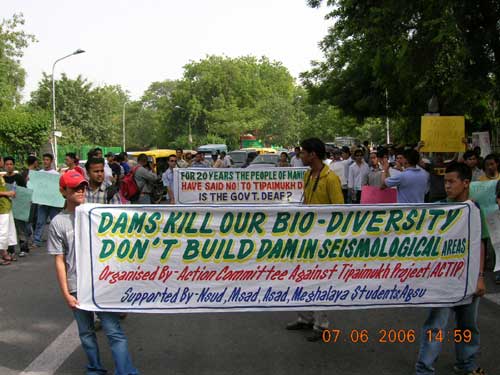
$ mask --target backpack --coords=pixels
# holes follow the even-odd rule
[[[162,180],[157,180],[157,181],[153,183],[152,187],[151,198],[151,203],[156,204],[160,203],[160,202],[163,198],[165,194],[165,188],[163,184]]]
[[[121,182],[120,187],[120,194],[126,199],[132,202],[137,201],[140,196],[140,190],[135,180],[135,171],[141,166],[136,166],[131,170],[129,174],[125,175]]]
[[[110,202],[114,197],[120,190],[119,188],[119,184],[115,183],[112,183],[114,184],[108,186],[106,189],[106,204],[110,204]]]

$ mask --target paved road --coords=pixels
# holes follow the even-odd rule
[[[289,374],[368,374],[391,375],[412,374],[418,343],[377,343],[380,329],[413,329],[418,333],[426,315],[426,309],[414,308],[409,309],[388,309],[329,312],[330,320],[342,333],[337,343],[310,343],[305,340],[306,332],[287,332],[284,327],[296,314],[279,312],[269,313],[182,314],[157,315],[153,314],[130,314],[124,323],[135,364],[143,374],[225,374],[229,375],[264,374],[282,375]],[[86,361],[79,344],[71,313],[64,304],[57,286],[51,257],[42,249],[6,267],[0,267],[0,315],[0,375],[23,374],[82,374]],[[491,374],[500,374],[500,362],[498,358],[500,343],[500,288],[492,283],[492,274],[487,274],[489,295],[480,304],[480,320],[482,348],[481,365]],[[447,343],[437,365],[437,374],[451,374],[454,356],[452,343]],[[370,342],[366,344],[348,342],[350,332],[363,329],[368,331]],[[111,371],[112,359],[103,335],[99,332],[104,363]]]

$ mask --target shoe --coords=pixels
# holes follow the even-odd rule
[[[470,372],[466,372],[465,375],[486,375],[486,372],[481,368],[477,368],[477,369]]]
[[[25,251],[20,251],[18,255],[20,257],[25,257],[27,255]]]
[[[307,341],[311,342],[315,342],[320,341],[323,339],[323,330],[319,329],[313,329],[312,333],[307,337]]]
[[[479,367],[476,369],[472,371],[463,370],[456,366],[454,366],[453,369],[456,374],[463,375],[486,375],[486,373],[483,369]]]
[[[289,330],[301,330],[312,329],[314,324],[312,323],[307,323],[299,321],[294,321],[296,322],[289,323],[287,324],[286,329]]]

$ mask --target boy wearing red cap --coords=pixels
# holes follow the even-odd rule
[[[47,249],[49,253],[55,256],[56,275],[61,291],[66,302],[73,312],[78,328],[80,340],[88,360],[87,374],[106,374],[105,370],[101,363],[98,345],[94,327],[94,317],[93,312],[78,309],[77,288],[77,280],[75,252],[75,241],[74,228],[76,207],[85,202],[85,193],[88,183],[80,173],[73,171],[69,171],[60,177],[60,191],[66,200],[66,208],[54,218],[50,224]],[[131,358],[128,349],[127,339],[120,325],[119,314],[112,312],[97,312],[110,345],[115,367],[115,374],[127,375],[138,374],[138,372],[132,364]]]

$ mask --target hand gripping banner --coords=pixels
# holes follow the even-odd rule
[[[137,206],[85,205],[78,207],[76,215],[76,242],[79,302],[82,309],[91,310],[161,313],[229,311],[318,310],[421,306],[448,306],[468,303],[476,288],[479,269],[481,226],[479,210],[472,202],[450,204],[388,205],[336,205],[306,206],[294,205],[272,206],[257,205],[209,206]]]

